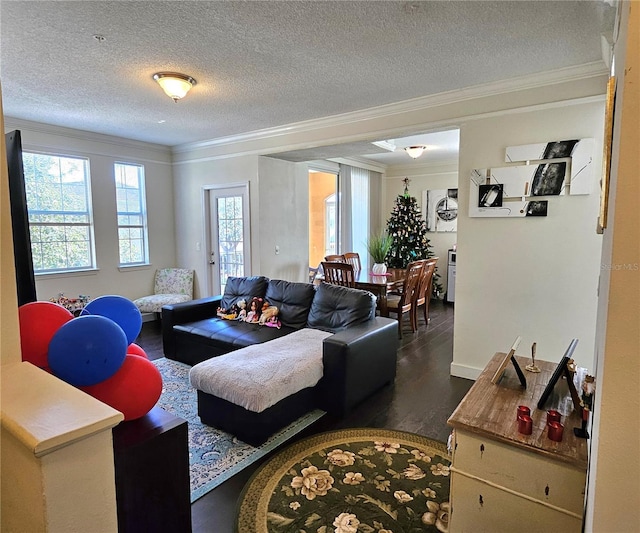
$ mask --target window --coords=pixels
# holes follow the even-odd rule
[[[244,248],[244,198],[241,194],[232,196],[221,196],[217,198],[217,216],[218,236],[220,285],[223,293],[229,276],[244,276],[244,267],[245,263]]]
[[[115,163],[114,168],[116,192],[120,266],[126,266],[148,264],[148,244],[146,210],[146,204],[144,192],[144,166],[125,163]]]
[[[83,270],[95,268],[94,239],[90,197],[89,160],[82,158],[23,152],[23,163],[34,272],[40,274],[44,273]]]
[[[336,254],[336,195],[332,194],[325,199],[325,245],[324,256]]]

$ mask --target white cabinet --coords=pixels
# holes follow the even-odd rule
[[[513,369],[509,367],[502,381],[497,384],[491,383],[491,379],[506,354],[497,353],[493,358],[447,422],[454,428],[450,497],[451,501],[450,532],[487,532],[496,533],[518,531],[530,533],[556,531],[579,533],[582,529],[586,481],[587,441],[576,437],[571,429],[580,425],[580,416],[571,409],[562,417],[565,428],[562,442],[550,441],[546,427],[546,410],[535,409],[538,398],[556,367],[555,363],[535,361],[542,370],[540,374],[526,373],[528,388],[522,389]],[[517,432],[516,407],[524,404],[531,408],[534,429],[531,435],[523,435]],[[516,357],[522,369],[528,363],[528,359]]]
[[[517,448],[459,430],[454,431],[454,454],[451,472],[452,513],[450,531],[488,531],[492,532],[509,531],[544,532],[548,531],[581,532],[586,473],[583,469]]]

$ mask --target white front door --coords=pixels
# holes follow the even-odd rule
[[[230,276],[245,276],[250,275],[250,255],[249,188],[246,184],[237,186],[227,186],[219,188],[207,188],[205,196],[206,208],[208,212],[207,245],[208,269],[208,281],[209,295],[223,294],[226,282]]]

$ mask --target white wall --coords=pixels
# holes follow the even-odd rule
[[[308,230],[309,226],[308,199],[309,192],[308,181],[308,166],[305,162],[297,164],[266,157],[259,157],[259,192],[260,214],[258,222],[260,249],[260,273],[274,279],[283,279],[291,281],[308,281],[309,253]],[[279,254],[275,253],[276,245],[279,249]]]
[[[176,238],[178,263],[182,266],[195,269],[194,294],[196,298],[210,295],[207,282],[209,265],[206,253],[206,228],[209,216],[204,212],[204,187],[249,184],[251,219],[251,243],[252,263],[246,275],[255,274],[259,271],[258,253],[259,243],[256,223],[259,218],[259,206],[257,190],[258,168],[258,156],[240,156],[238,157],[215,160],[195,160],[174,165],[174,191],[176,211]]]
[[[517,336],[523,336],[518,354],[529,355],[531,343],[537,342],[537,355],[541,360],[558,361],[573,337],[580,341],[573,358],[579,365],[594,371],[594,339],[598,282],[602,239],[595,230],[599,207],[598,185],[601,165],[604,102],[596,102],[478,120],[462,125],[460,141],[460,173],[458,239],[453,375],[475,378],[496,351],[507,351]],[[504,166],[504,153],[507,146],[572,138],[596,138],[592,195],[550,197],[548,217],[513,219],[487,218],[469,218],[468,213],[469,192],[468,179],[473,168]]]
[[[207,278],[209,266],[207,260],[205,243],[207,218],[204,212],[204,187],[249,183],[251,217],[251,270],[248,274],[299,281],[307,280],[308,273],[308,188],[307,165],[291,163],[270,158],[249,155],[229,158],[182,161],[174,166],[175,181],[176,227],[178,261],[180,265],[196,269],[195,297],[208,296]],[[275,245],[280,246],[280,254],[275,254]]]
[[[410,194],[416,198],[419,208],[423,210],[422,199],[424,190],[458,188],[458,176],[457,161],[448,164],[433,166],[426,165],[417,167],[398,167],[390,166],[385,174],[383,195],[384,197],[383,220],[387,221],[395,204],[396,197],[404,192],[404,184],[402,180],[406,177],[410,179],[409,188]],[[442,298],[447,286],[447,271],[448,251],[457,240],[457,232],[428,232],[427,235],[433,250],[434,256],[438,257],[437,270],[440,277],[439,281],[442,286]]]
[[[5,119],[5,132],[17,129],[21,131],[23,150],[39,151],[56,154],[86,157],[90,159],[90,169],[97,267],[95,271],[79,273],[36,275],[36,292],[39,300],[47,300],[61,293],[68,297],[76,297],[80,294],[95,297],[106,294],[118,294],[133,299],[152,293],[155,269],[176,266],[173,191],[173,179],[170,148],[102,135],[10,119]],[[118,241],[115,190],[113,175],[113,165],[115,161],[143,164],[145,169],[149,240],[150,266],[140,267],[119,268]]]

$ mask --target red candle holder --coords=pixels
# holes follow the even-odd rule
[[[519,415],[518,420],[518,429],[519,433],[526,435],[531,435],[532,433],[533,424],[531,416],[527,415]]]
[[[548,422],[548,439],[558,442],[562,441],[563,435],[564,426],[559,422],[555,421]]]
[[[522,415],[530,416],[530,408],[526,406],[522,405],[521,405],[517,407],[517,413],[516,420]]]
[[[561,421],[561,414],[559,411],[555,410],[550,410],[548,411],[547,412],[547,423],[556,422],[560,423]]]

